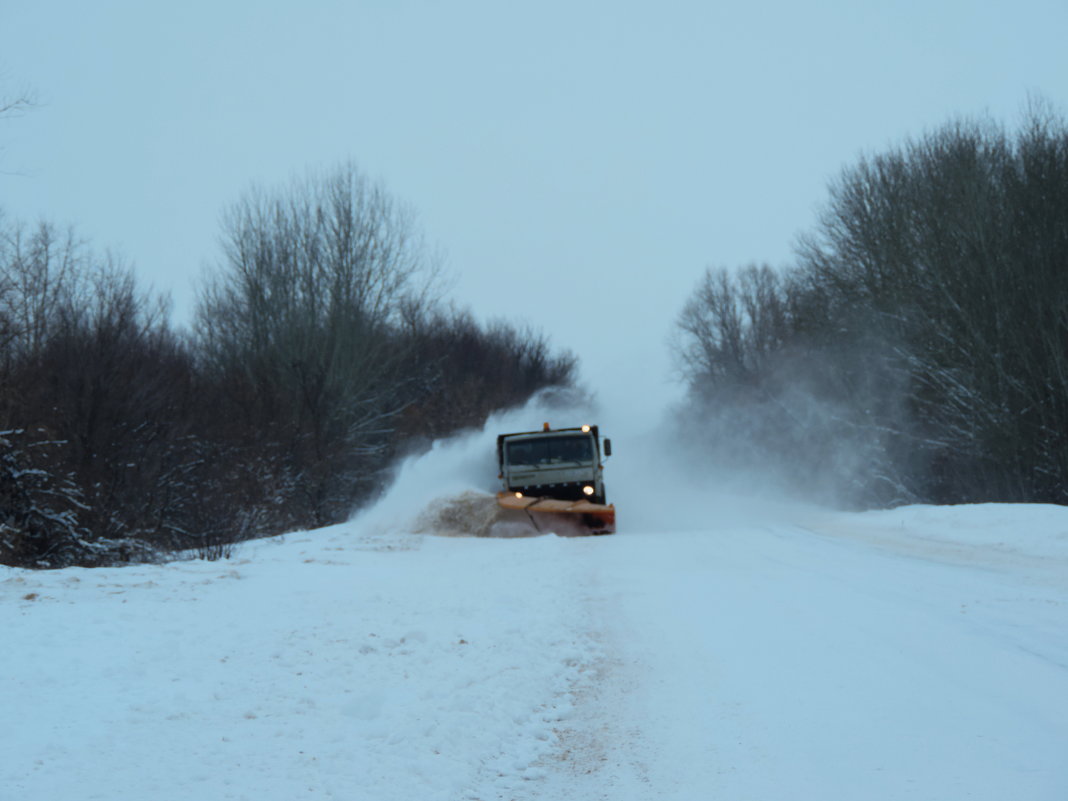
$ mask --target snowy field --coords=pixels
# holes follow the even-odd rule
[[[910,507],[884,512],[840,513],[672,480],[640,443],[610,431],[617,449],[606,473],[618,511],[621,532],[613,537],[484,539],[432,531],[411,513],[435,499],[493,485],[492,426],[408,464],[393,489],[375,508],[346,524],[244,545],[230,561],[42,572],[0,568],[3,648],[0,652],[0,800],[40,801],[182,799],[440,801],[517,799],[841,800],[880,799],[1068,800],[1068,509],[1044,506]]]

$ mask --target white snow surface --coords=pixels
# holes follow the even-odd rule
[[[0,567],[0,799],[194,799],[434,801],[522,799],[759,799],[971,799],[1068,799],[1068,509],[1053,506],[987,505],[844,513],[776,500],[709,475],[675,474],[649,438],[612,432],[616,453],[606,466],[620,533],[604,537],[474,538],[428,532],[416,514],[437,499],[494,486],[494,433],[539,426],[529,419],[502,418],[407,463],[386,497],[347,524],[242,545],[232,560],[38,572]]]

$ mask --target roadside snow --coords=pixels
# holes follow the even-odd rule
[[[1025,575],[872,550],[863,540],[817,535],[798,527],[775,525],[701,532],[635,532],[603,545],[598,567],[607,646],[616,664],[613,684],[627,687],[626,693],[591,711],[607,740],[608,764],[594,776],[572,775],[548,788],[543,798],[608,799],[944,799],[1065,799],[1068,792],[1068,593],[1063,585],[1037,584]]]
[[[571,712],[567,689],[597,650],[570,602],[576,579],[566,553],[573,543],[550,536],[515,541],[363,536],[348,525],[249,546],[235,563],[189,563],[110,570],[67,570],[50,573],[4,570],[0,586],[6,644],[0,659],[5,724],[0,731],[0,797],[29,799],[300,798],[452,799],[465,797],[465,789],[488,784],[505,792],[544,774],[538,763],[553,750],[553,730]]]
[[[940,556],[949,561],[957,559],[969,562],[979,559],[998,564],[1016,566],[1030,561],[1048,561],[1051,567],[1064,567],[1068,562],[1068,508],[1039,504],[978,504],[955,506],[909,506],[854,515],[836,514],[823,524],[837,530],[845,530],[874,542],[882,542],[897,550],[908,549],[936,558]],[[1053,577],[1068,580],[1068,574],[1056,570]]]

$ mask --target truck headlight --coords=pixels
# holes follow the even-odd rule
[[[585,495],[590,496],[594,494],[595,490],[593,486],[585,485],[582,490]]]

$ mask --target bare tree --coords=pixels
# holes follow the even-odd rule
[[[793,300],[792,278],[767,266],[750,265],[735,273],[722,269],[708,269],[685,305],[676,323],[680,337],[675,340],[674,349],[679,368],[692,384],[701,384],[723,380],[744,381],[757,375],[768,360],[784,345],[790,332],[791,313],[789,308]]]
[[[1055,116],[1033,106],[1015,138],[989,121],[956,122],[892,151],[860,161],[835,183],[817,235],[807,241],[801,253],[802,267],[838,311],[828,319],[824,330],[852,338],[875,326],[896,342],[911,379],[910,402],[916,421],[928,432],[921,446],[929,451],[939,488],[932,493],[935,499],[1063,500],[1066,473],[1064,431],[1068,429],[1068,377],[1065,353],[1068,348],[1068,283],[1068,127]]]
[[[758,270],[708,272],[678,319],[681,363],[696,397],[706,410],[728,405],[752,444],[802,442],[794,461],[812,466],[812,455],[827,456],[818,438],[803,436],[803,428],[823,431],[823,440],[838,439],[865,457],[868,473],[891,492],[883,500],[924,499],[938,501],[1019,500],[1066,501],[1068,480],[1068,159],[1068,125],[1045,106],[1034,103],[1015,137],[990,121],[957,121],[899,147],[860,160],[830,185],[830,197],[815,231],[801,242],[798,266],[784,284],[764,280]],[[821,410],[822,415],[799,416],[802,408]]]
[[[24,89],[11,93],[0,94],[0,118],[19,116],[37,105],[38,101],[36,93],[28,89]]]
[[[70,228],[61,230],[51,223],[41,222],[32,227],[17,222],[0,229],[0,317],[5,335],[0,344],[6,344],[8,355],[23,355],[39,350],[58,322],[63,310],[74,308],[84,301],[87,288],[86,276],[89,270],[87,249]]]
[[[229,383],[236,410],[252,428],[284,441],[311,522],[320,524],[345,515],[386,449],[394,418],[406,402],[400,389],[407,379],[399,327],[403,310],[422,305],[433,286],[433,269],[409,211],[348,163],[326,173],[315,174],[274,192],[254,190],[228,211],[223,222],[224,264],[202,293],[196,321],[205,362]]]
[[[0,428],[11,433],[0,446],[13,466],[11,476],[26,464],[25,480],[2,499],[0,513],[7,518],[7,557],[31,564],[89,564],[127,558],[143,558],[157,547],[168,548],[185,536],[194,492],[184,476],[196,456],[190,445],[192,358],[168,326],[166,302],[138,291],[131,268],[113,256],[94,254],[73,235],[44,223],[35,227],[9,226],[0,239],[0,320],[5,322],[6,337],[0,344]],[[60,517],[42,517],[34,511],[49,492],[65,499]],[[44,525],[50,518],[63,525]]]
[[[403,415],[401,435],[418,439],[443,437],[463,428],[480,427],[491,412],[521,405],[537,392],[550,387],[571,387],[578,360],[569,352],[554,354],[546,337],[528,328],[518,327],[507,321],[496,321],[482,326],[467,310],[438,310],[408,321],[404,336],[411,346],[411,363],[420,382],[409,395],[413,401]]]
[[[38,105],[37,94],[27,88],[13,93],[0,94],[0,120],[9,119],[21,116]],[[4,78],[0,74],[0,81]],[[1,153],[4,148],[0,148]]]

